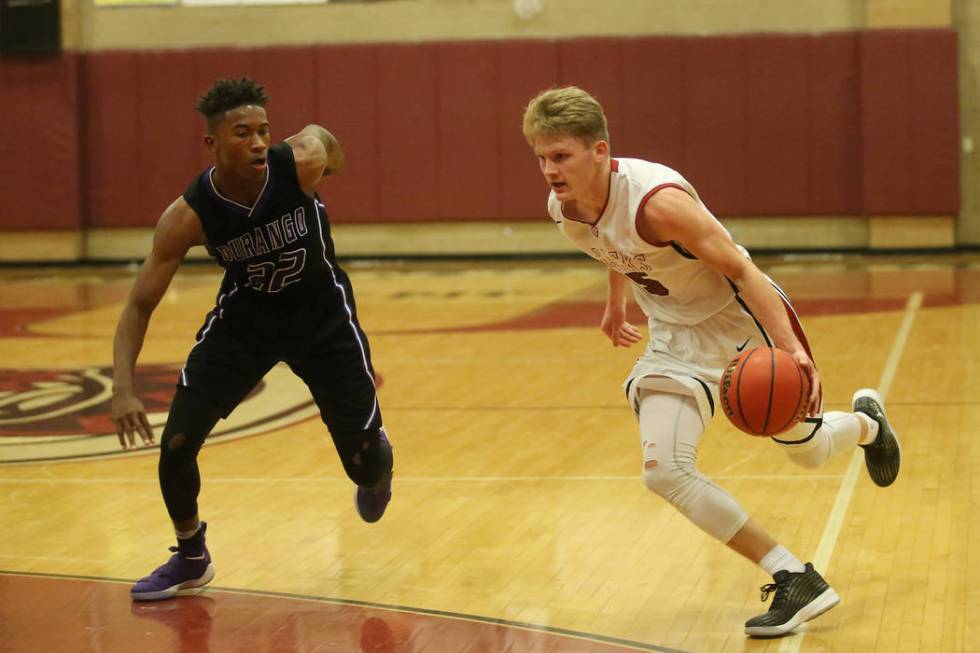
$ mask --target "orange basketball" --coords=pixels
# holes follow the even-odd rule
[[[743,352],[729,364],[722,377],[720,394],[723,410],[733,425],[742,431],[754,436],[772,436],[783,432],[793,427],[806,416],[810,387],[809,379],[790,354],[780,349],[765,347],[756,347]]]

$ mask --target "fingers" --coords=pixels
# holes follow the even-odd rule
[[[821,386],[819,378],[814,369],[814,375],[811,384],[811,388],[809,412],[811,416],[819,413],[821,408],[820,404],[821,396]]]
[[[145,413],[141,411],[138,415],[138,425],[140,434],[143,441],[144,445],[148,445],[154,443],[154,435],[152,427]]]
[[[119,439],[120,445],[123,450],[127,450],[134,447],[134,439],[133,428],[127,416],[124,416],[115,420],[117,431],[117,435]]]
[[[620,346],[627,347],[639,342],[643,339],[643,334],[636,326],[624,321],[618,323],[604,319],[599,326],[603,332],[609,339],[613,346]]]
[[[819,374],[816,369],[811,360],[807,360],[799,362],[810,383],[810,393],[808,399],[808,415],[812,416],[818,414],[820,410],[821,388],[821,384]]]
[[[127,449],[125,433],[125,430],[121,420],[113,419],[116,426],[116,430],[119,443],[122,449]]]
[[[136,439],[137,433],[145,446],[154,443],[154,437],[153,430],[144,412],[137,413],[127,414],[115,419],[116,430],[120,445],[123,450],[135,449],[137,445]]]
[[[131,415],[124,416],[124,430],[126,438],[126,446],[123,448],[130,449],[134,449],[136,446],[135,436],[137,431],[136,424],[136,419]]]
[[[641,341],[643,337],[642,332],[630,323],[624,323],[615,333],[612,338],[614,346],[620,346],[627,347]]]

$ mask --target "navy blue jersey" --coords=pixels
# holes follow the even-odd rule
[[[200,218],[208,243],[207,250],[226,271],[218,297],[248,296],[255,300],[275,296],[284,300],[309,298],[311,289],[319,296],[324,285],[331,287],[347,279],[337,266],[325,208],[317,196],[309,197],[300,187],[291,146],[284,141],[268,149],[266,183],[253,207],[248,207],[222,196],[213,182],[214,166],[210,167],[190,183],[183,197]]]

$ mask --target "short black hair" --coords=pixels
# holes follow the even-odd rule
[[[209,130],[213,130],[227,111],[244,105],[251,104],[264,107],[269,100],[264,88],[251,79],[243,77],[235,79],[218,79],[209,90],[201,96],[197,103],[196,108],[207,120]]]

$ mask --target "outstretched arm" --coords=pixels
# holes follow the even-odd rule
[[[754,314],[778,347],[790,353],[811,380],[809,411],[813,415],[818,411],[821,394],[819,375],[810,357],[794,332],[781,298],[771,284],[754,263],[742,254],[724,228],[689,194],[677,188],[665,188],[654,195],[646,204],[638,228],[642,236],[650,242],[677,242],[704,263],[727,277],[736,287]]]
[[[183,198],[179,198],[165,210],[156,227],[151,253],[143,264],[118,321],[114,339],[113,356],[114,360],[112,414],[121,446],[125,449],[136,447],[135,439],[137,432],[145,445],[153,443],[154,436],[142,403],[136,396],[134,385],[135,368],[152,313],[170,284],[176,271],[190,247],[205,244],[206,240],[198,217]]]
[[[327,130],[320,125],[310,124],[298,133],[286,139],[292,148],[300,184],[304,191],[312,195],[317,184],[323,177],[339,173],[344,167],[346,162],[345,157],[337,139]]]

